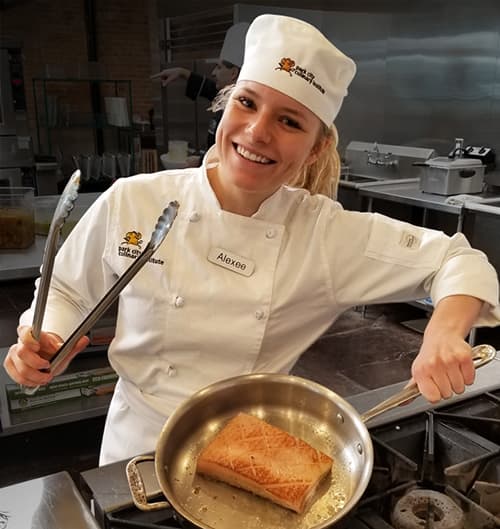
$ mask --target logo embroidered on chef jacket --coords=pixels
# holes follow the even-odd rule
[[[124,239],[124,241],[120,244],[124,244],[136,246],[140,249],[143,241],[142,238],[142,233],[137,231],[130,231],[125,234]]]
[[[254,262],[220,248],[215,247],[210,249],[207,259],[212,263],[247,277],[253,274],[255,268],[255,264]]]
[[[399,245],[405,248],[412,249],[416,249],[420,247],[420,238],[418,238],[415,234],[410,232],[404,231],[401,236],[399,243]]]
[[[141,253],[141,246],[143,242],[142,237],[142,233],[134,230],[126,232],[123,240],[118,247],[118,255],[122,257],[126,257],[134,259],[138,257]],[[147,261],[153,264],[158,264],[163,265],[165,261],[152,257]],[[130,246],[134,246],[137,248],[130,248]]]
[[[278,67],[275,68],[275,70],[283,71],[287,73],[291,76],[293,74],[303,79],[317,89],[323,94],[325,94],[325,90],[320,84],[315,81],[315,75],[311,72],[306,69],[301,67],[296,64],[294,60],[288,57],[283,57],[280,61]]]

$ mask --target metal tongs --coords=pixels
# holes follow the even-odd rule
[[[100,317],[105,313],[118,296],[123,289],[151,257],[163,241],[170,229],[177,215],[179,204],[177,201],[172,201],[163,211],[156,224],[151,236],[150,240],[142,252],[120,277],[82,322],[73,332],[52,358],[48,372],[53,371],[64,362],[80,338],[87,334]],[[34,394],[40,386],[29,388],[30,394]]]
[[[41,330],[47,299],[51,276],[62,228],[67,218],[74,207],[75,200],[77,199],[81,173],[77,169],[71,176],[64,189],[60,197],[53,215],[48,234],[44,250],[40,278],[34,312],[33,322],[31,332],[34,339],[38,341],[40,337]],[[21,390],[27,395],[33,395],[38,388],[27,387],[21,385]]]

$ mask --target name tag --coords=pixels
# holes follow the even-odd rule
[[[255,263],[249,260],[220,248],[212,248],[209,253],[208,260],[212,263],[247,277],[253,274],[255,267]]]

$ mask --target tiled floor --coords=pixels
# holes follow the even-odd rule
[[[344,397],[405,380],[409,377],[411,363],[418,351],[421,338],[420,334],[403,326],[399,322],[424,315],[421,311],[408,305],[381,305],[367,308],[366,314],[353,310],[346,313],[315,343],[305,352],[293,370],[294,374],[316,381],[332,389]],[[66,470],[75,475],[80,471],[96,466],[103,423],[103,417],[80,422],[12,436],[0,437],[0,487],[62,470]],[[32,282],[19,282],[6,285],[0,282],[0,299],[4,300],[0,309],[0,347],[9,345],[15,338],[17,315],[31,299]],[[498,339],[498,334],[486,337],[491,343]]]

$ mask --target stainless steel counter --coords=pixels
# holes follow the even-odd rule
[[[23,482],[0,489],[0,527],[7,529],[99,529],[97,522],[84,502],[70,476],[67,472],[60,472],[48,476]]]
[[[371,178],[367,176],[355,175],[349,175],[344,178],[339,180],[339,186],[341,187],[357,189],[362,189],[366,187],[374,187],[401,184],[420,182],[417,178],[402,178],[380,179]]]
[[[458,215],[462,214],[463,205],[450,204],[446,202],[449,197],[435,194],[425,193],[420,190],[418,179],[412,181],[393,183],[387,183],[384,185],[378,185],[374,186],[366,185],[359,189],[360,194],[369,198],[375,198],[393,201],[446,212]]]
[[[500,215],[500,197],[496,197],[492,198],[487,198],[479,202],[466,202],[464,207],[468,210],[489,213],[495,215]]]
[[[38,235],[35,238],[35,243],[29,248],[21,250],[0,250],[0,280],[6,280],[30,278],[34,278],[38,277],[40,267],[42,262],[45,245],[46,237]]]
[[[30,247],[26,249],[14,250],[0,250],[0,281],[5,280],[31,278],[35,278],[39,276],[39,269],[42,262],[46,239],[46,236],[40,235],[36,235],[34,244]],[[49,225],[60,196],[58,195],[35,196],[35,226],[38,222]],[[76,204],[66,222],[66,226],[75,225],[94,201],[99,197],[100,193],[81,193],[78,197]]]

